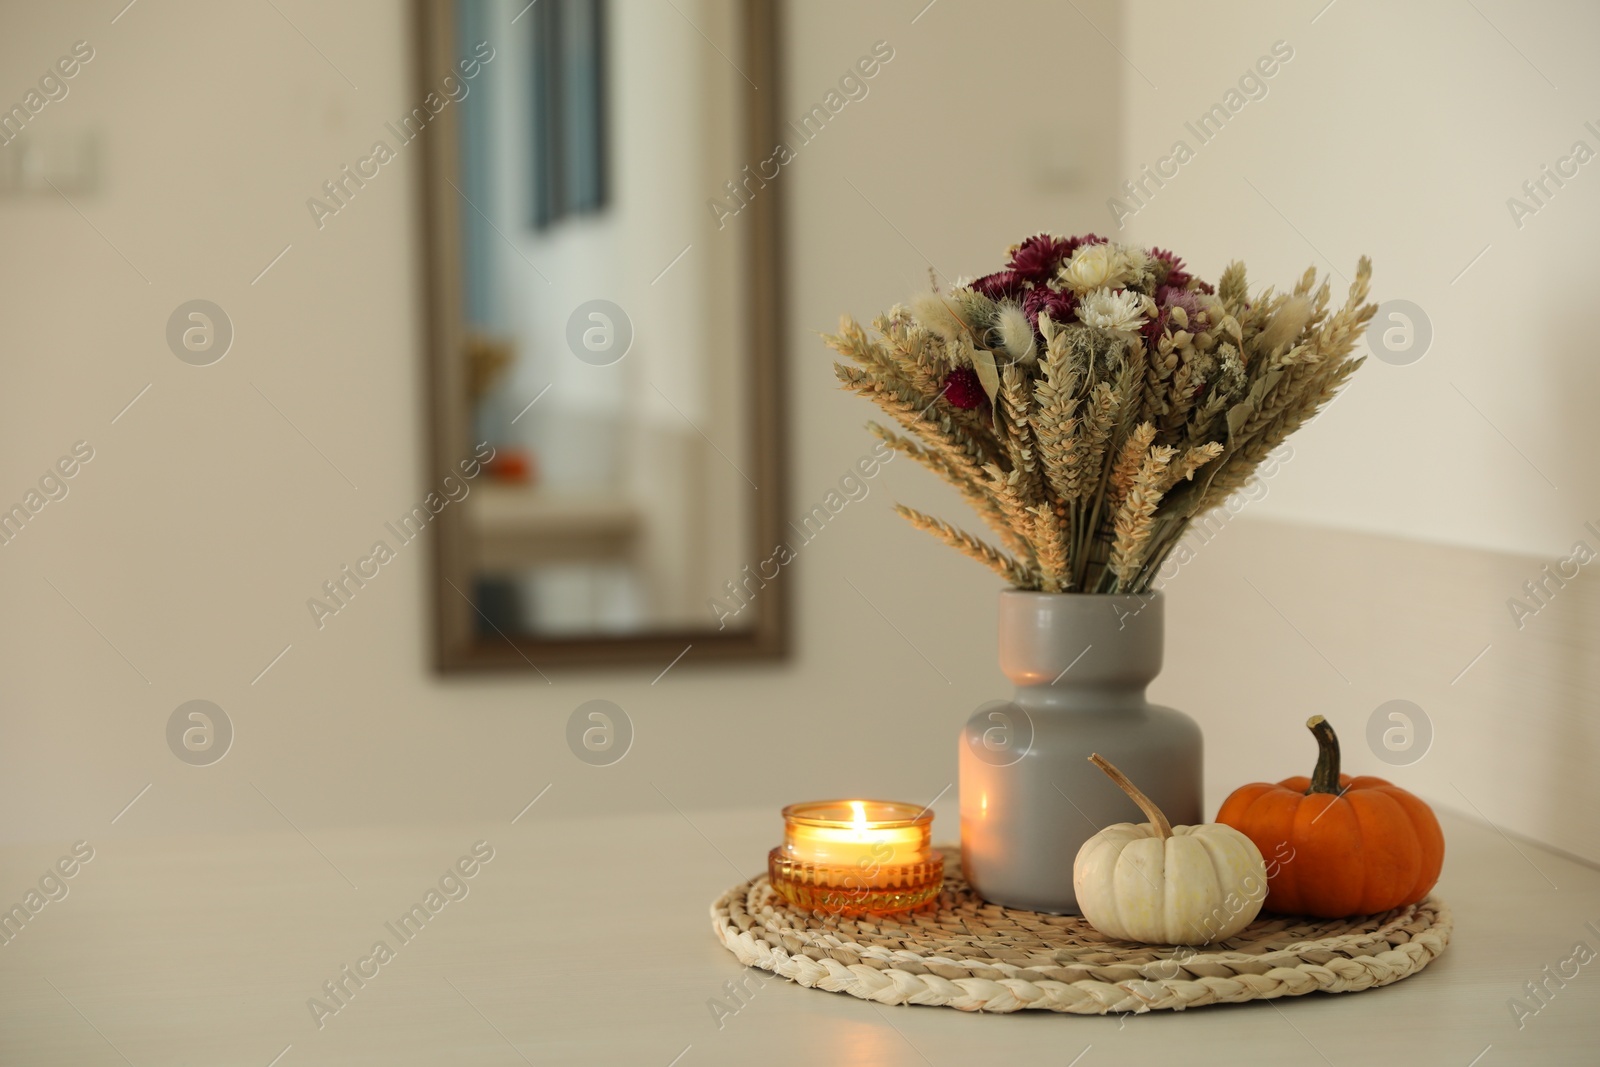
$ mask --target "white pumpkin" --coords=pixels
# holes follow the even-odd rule
[[[1257,917],[1268,890],[1264,860],[1255,844],[1240,831],[1222,824],[1171,827],[1161,811],[1115,767],[1096,754],[1089,758],[1118,783],[1152,820],[1142,824],[1122,823],[1106,827],[1083,844],[1074,862],[1074,891],[1083,916],[1102,934],[1122,940],[1166,944],[1200,945],[1234,936]]]

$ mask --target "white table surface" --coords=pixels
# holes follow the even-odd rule
[[[45,906],[0,953],[0,1064],[199,1066],[625,1064],[655,1067],[733,1064],[944,1065],[1157,1063],[1475,1065],[1600,1063],[1600,957],[1583,966],[1520,1030],[1507,1003],[1548,965],[1559,967],[1580,940],[1600,954],[1600,872],[1472,822],[1444,815],[1449,852],[1438,892],[1455,910],[1455,941],[1425,972],[1385,989],[1137,1016],[974,1015],[943,1008],[886,1007],[745,972],[711,934],[708,904],[741,877],[761,870],[781,827],[776,810],[677,812],[561,819],[535,805],[519,818],[473,824],[293,831],[222,838],[106,838],[69,882],[69,896]],[[306,1002],[381,939],[399,945],[384,923],[395,920],[480,839],[495,849],[459,900],[448,903],[319,1029]],[[52,842],[0,849],[0,903],[9,908],[72,843]],[[751,992],[737,1012],[718,1021],[709,1003],[749,973]],[[955,837],[954,813],[940,809],[936,837]]]

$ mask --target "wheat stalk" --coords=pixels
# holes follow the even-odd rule
[[[1114,522],[1114,540],[1109,569],[1118,579],[1118,593],[1130,586],[1142,563],[1152,530],[1152,519],[1162,494],[1159,486],[1176,449],[1170,446],[1155,446],[1144,456],[1126,499],[1117,510]]]
[[[1033,584],[1035,576],[1032,571],[980,539],[941,520],[906,506],[895,504],[895,510],[914,526],[934,535],[964,554],[989,567],[1014,586],[1026,588]]]

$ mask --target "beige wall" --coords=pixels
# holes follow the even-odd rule
[[[1548,560],[1255,518],[1251,513],[1225,524],[1210,542],[1195,541],[1195,555],[1172,582],[1167,666],[1153,694],[1192,713],[1207,727],[1207,773],[1213,807],[1233,784],[1310,773],[1317,750],[1302,724],[1314,712],[1328,717],[1342,737],[1345,772],[1385,777],[1444,807],[1592,860],[1600,856],[1600,836],[1588,816],[1600,803],[1600,785],[1588,770],[1600,745],[1600,724],[1592,714],[1600,686],[1600,663],[1593,654],[1600,631],[1600,583],[1587,574],[1559,589],[1519,630],[1505,604]],[[1409,749],[1407,765],[1385,764],[1366,730],[1379,707],[1397,699],[1410,702],[1417,746],[1425,723],[1432,745]],[[1542,888],[1541,875],[1507,849],[1503,858]],[[1383,729],[1404,726],[1382,714]]]
[[[948,509],[951,497],[901,460],[873,481],[871,497],[849,506],[791,569],[796,584],[796,658],[782,667],[700,668],[692,654],[653,686],[658,669],[442,681],[425,664],[426,544],[401,556],[319,633],[303,602],[423,492],[414,145],[319,232],[303,202],[411,105],[407,20],[398,4],[280,4],[327,62],[271,6],[140,3],[110,26],[110,13],[11,5],[0,42],[1,100],[83,37],[97,56],[36,122],[38,135],[96,130],[105,160],[99,194],[0,199],[0,291],[5,293],[9,372],[0,405],[0,499],[14,499],[77,439],[89,439],[96,457],[0,556],[6,743],[0,761],[5,834],[17,839],[510,815],[553,782],[540,808],[568,812],[748,803],[850,793],[932,798],[954,779],[954,732],[978,703],[1005,693],[994,657],[992,576],[902,526],[888,500]],[[1233,73],[1281,35],[1307,41],[1238,138],[1288,136],[1285,105],[1322,106],[1290,81],[1329,64],[1306,29],[1277,30],[1270,19],[1183,26],[1216,42],[1162,31],[1163,9],[1135,8],[1129,32],[1109,4],[1078,5],[1142,65],[1161,63],[1159,96],[1131,84],[1124,62],[1069,5],[792,3],[785,49],[788,110],[815,102],[879,38],[896,50],[865,100],[850,105],[783,177],[790,203],[792,513],[820,498],[872,441],[860,427],[870,412],[835,389],[817,334],[843,311],[865,317],[925,284],[928,258],[948,277],[989,269],[1011,239],[1044,228],[1103,231],[1106,191],[1165,139],[1182,101],[1220,91]],[[1169,666],[1155,695],[1198,714],[1208,731],[1208,773],[1220,787],[1302,768],[1300,722],[1312,710],[1360,720],[1381,700],[1406,695],[1437,715],[1438,748],[1404,778],[1441,803],[1454,783],[1499,824],[1600,856],[1593,835],[1559,814],[1562,793],[1546,785],[1591,745],[1578,713],[1594,691],[1579,638],[1550,611],[1545,636],[1498,660],[1499,647],[1452,689],[1525,565],[1244,519],[1200,553],[1174,583]],[[1384,526],[1383,492],[1362,490],[1332,451],[1348,452],[1368,479],[1396,477],[1370,426],[1400,424],[1387,384],[1415,401],[1409,449],[1429,440],[1429,427],[1461,450],[1422,517],[1483,534],[1482,544],[1555,550],[1569,537],[1562,514],[1529,493],[1433,376],[1454,372],[1450,345],[1409,369],[1375,366],[1276,479],[1261,512],[1444,539],[1413,513]],[[1139,217],[1140,234],[1188,251],[1208,271],[1233,251],[1284,277],[1310,256],[1236,193],[1216,208],[1201,197],[1203,155],[1171,199]],[[1510,335],[1485,340],[1459,382],[1522,435],[1559,484],[1582,475],[1534,433],[1554,369],[1506,385],[1490,374]],[[1289,166],[1266,171],[1260,185],[1347,270],[1357,251],[1358,209],[1325,217],[1327,198]],[[167,316],[180,301],[206,296],[227,308],[239,333],[229,357],[208,369],[172,357],[162,337]],[[167,752],[163,728],[174,706],[196,697],[217,701],[234,717],[235,749],[220,764],[197,770]],[[1447,244],[1383,227],[1361,244],[1386,261],[1453,274],[1501,225],[1488,198],[1471,231]],[[602,696],[634,719],[636,747],[620,764],[593,769],[574,760],[563,728],[580,702]],[[1507,263],[1484,259],[1462,306],[1507,323],[1490,284],[1529,276],[1527,232],[1506,238]],[[1424,234],[1453,219],[1438,202],[1449,187],[1406,192],[1429,213]],[[1536,352],[1556,349],[1569,319],[1540,312]],[[1322,650],[1293,635],[1239,578],[1244,574]],[[1471,41],[1481,62],[1501,63],[1499,38]],[[111,816],[149,782],[151,790],[113,827]],[[1533,788],[1492,778],[1510,762]],[[1375,143],[1354,143],[1351,157],[1385,158]],[[1378,770],[1353,742],[1351,769]],[[1236,236],[1227,218],[1249,215],[1253,229]],[[1525,722],[1538,728],[1527,748],[1514,739]]]
[[[1172,659],[1161,690],[1205,715],[1213,783],[1282,775],[1304,763],[1310,743],[1297,726],[1310,712],[1326,713],[1346,737],[1350,769],[1388,776],[1439,803],[1598,859],[1600,839],[1586,818],[1600,800],[1588,767],[1600,746],[1595,719],[1600,622],[1592,573],[1565,587],[1549,581],[1548,606],[1517,624],[1509,604],[1546,566],[1568,560],[1580,540],[1599,553],[1600,477],[1592,461],[1592,402],[1600,386],[1587,310],[1593,236],[1600,227],[1600,160],[1583,163],[1535,214],[1514,218],[1507,202],[1581,141],[1600,154],[1599,79],[1585,49],[1600,32],[1600,8],[1584,4],[1335,3],[1228,5],[1226,17],[1192,18],[1193,6],[1143,0],[1126,7],[1123,83],[1129,113],[1123,171],[1102,201],[1184,139],[1196,153],[1127,220],[1122,234],[1185,252],[1207,273],[1244,258],[1257,284],[1289,282],[1308,265],[1350,276],[1359,254],[1373,256],[1375,300],[1407,299],[1424,308],[1435,334],[1423,359],[1402,367],[1371,359],[1332,408],[1293,440],[1294,453],[1236,525],[1173,583]],[[1390,699],[1412,700],[1434,724],[1433,749],[1412,767],[1386,768],[1359,739],[1373,710]],[[1189,128],[1280,41],[1292,56],[1206,145]],[[1183,619],[1217,618],[1221,625],[1183,630]]]
[[[1586,47],[1600,36],[1600,6],[1578,3],[1507,4],[1360,0],[1229,4],[1223,14],[1195,18],[1193,4],[1140,0],[1127,7],[1126,52],[1160,91],[1129,66],[1122,71],[1129,116],[1124,172],[1101,199],[1185,139],[1196,154],[1127,221],[1124,234],[1186,252],[1207,273],[1242,258],[1258,284],[1285,284],[1314,263],[1341,294],[1360,254],[1373,257],[1375,299],[1412,301],[1431,319],[1435,339],[1425,358],[1407,367],[1372,362],[1353,382],[1335,410],[1301,435],[1297,475],[1279,486],[1262,512],[1286,519],[1543,556],[1568,550],[1585,522],[1600,517],[1600,474],[1585,450],[1571,446],[1591,429],[1588,405],[1600,387],[1588,314],[1593,235],[1600,220],[1600,156],[1581,166],[1536,214],[1515,220],[1506,202],[1581,141],[1600,154],[1600,79]],[[1249,102],[1204,146],[1188,129],[1279,41],[1294,54],[1265,84],[1265,97]]]
[[[954,779],[955,732],[969,710],[1003,690],[994,658],[992,578],[904,527],[887,501],[946,501],[924,473],[893,464],[797,560],[795,659],[785,666],[701,668],[692,653],[654,686],[659,669],[439,681],[426,666],[424,617],[427,546],[412,544],[319,633],[303,603],[422,494],[415,144],[318,232],[303,203],[411,105],[408,24],[402,4],[278,5],[332,62],[324,61],[270,5],[137,4],[113,26],[100,8],[12,6],[0,44],[0,93],[13,95],[81,37],[97,49],[63,101],[41,112],[36,131],[98,130],[106,151],[102,192],[73,198],[87,221],[52,194],[0,200],[10,373],[0,425],[0,497],[16,497],[77,439],[89,439],[96,457],[0,556],[0,602],[6,603],[4,832],[19,839],[283,825],[253,783],[300,826],[514,812],[552,781],[541,807],[571,812],[666,804],[655,787],[684,807],[858,792],[930,799]],[[1113,173],[1114,152],[1082,153],[1083,189],[1063,189],[1031,146],[1041,128],[1114,144],[1120,60],[1105,46],[1086,47],[1079,65],[1100,104],[1048,119],[989,101],[990,79],[950,78],[978,34],[1006,41],[1025,71],[1019,91],[1053,92],[1055,47],[1031,26],[1090,34],[1073,10],[1037,2],[996,15],[945,0],[912,24],[919,5],[792,4],[785,50],[787,111],[809,109],[880,38],[896,56],[783,174],[790,207],[792,513],[820,499],[870,446],[867,406],[837,392],[819,333],[847,312],[866,317],[926,284],[927,255],[951,277],[997,262],[1010,240],[1047,223],[1070,229]],[[238,327],[232,352],[209,368],[186,367],[165,348],[163,325],[176,304],[198,296],[221,303]],[[620,703],[636,723],[635,749],[611,768],[584,767],[565,748],[564,722],[578,704],[599,696]],[[173,708],[191,698],[213,699],[235,719],[234,751],[209,769],[179,764],[162,734]],[[955,163],[970,137],[995,153],[984,167]],[[1108,4],[1079,4],[1111,36],[1117,32]],[[112,828],[108,819],[149,782],[153,788]],[[355,490],[284,419],[285,415],[360,488]],[[109,420],[149,382],[154,385],[114,426]],[[293,248],[254,285],[250,282],[287,243]],[[255,685],[251,681],[289,643],[292,649]]]

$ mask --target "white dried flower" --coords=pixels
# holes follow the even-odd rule
[[[1059,277],[1064,284],[1080,295],[1096,289],[1115,287],[1126,281],[1128,270],[1127,265],[1115,246],[1110,244],[1090,244],[1079,247],[1068,262],[1060,268]]]
[[[1107,288],[1101,288],[1082,296],[1077,309],[1078,318],[1084,325],[1106,330],[1128,333],[1137,331],[1155,311],[1153,302],[1146,296],[1130,290],[1117,291]]]
[[[1132,246],[1125,246],[1117,245],[1115,249],[1115,260],[1128,275],[1138,275],[1150,271],[1150,256],[1142,249]]]

